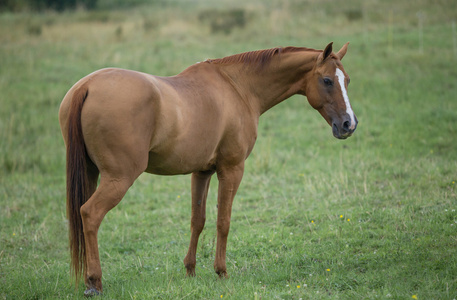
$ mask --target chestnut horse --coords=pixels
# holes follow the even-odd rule
[[[341,139],[349,137],[356,129],[357,121],[348,99],[347,88],[349,78],[340,61],[346,54],[348,43],[336,53],[332,52],[332,42],[323,51],[296,47],[278,48],[249,52],[194,64],[174,77],[160,77],[134,71],[113,68],[99,70],[79,80],[67,93],[60,106],[59,120],[67,152],[67,214],[69,219],[71,266],[77,281],[82,273],[87,288],[85,296],[97,295],[102,292],[102,277],[97,238],[98,229],[106,213],[117,205],[138,176],[144,172],[163,175],[192,174],[191,181],[192,201],[190,245],[184,263],[189,276],[195,276],[197,242],[205,223],[206,200],[211,176],[216,172],[219,182],[218,195],[217,242],[214,266],[216,273],[222,277],[226,276],[226,248],[231,216],[232,203],[242,178],[245,160],[253,149],[260,115],[277,104],[295,94],[305,95],[312,107],[318,110],[331,127],[335,137]]]

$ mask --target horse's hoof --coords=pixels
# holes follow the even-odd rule
[[[219,279],[227,279],[229,277],[227,271],[216,271],[217,274]]]
[[[84,291],[84,296],[87,297],[91,297],[101,295],[101,292],[100,292],[94,288],[89,288],[91,289],[86,289],[85,293]]]
[[[187,277],[195,277],[196,275],[195,270],[195,266],[191,267],[192,266],[186,266],[186,273]]]

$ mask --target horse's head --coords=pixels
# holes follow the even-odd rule
[[[319,56],[313,69],[308,75],[304,89],[304,94],[306,95],[311,106],[320,112],[320,113],[332,128],[333,134],[336,138],[344,139],[352,135],[356,128],[358,122],[356,117],[352,110],[347,93],[347,87],[350,80],[342,65],[341,61],[347,51],[348,43],[344,45],[338,53],[332,53],[332,44],[331,42]]]

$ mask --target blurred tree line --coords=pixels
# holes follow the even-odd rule
[[[92,9],[96,8],[98,0],[0,0],[0,11],[10,11],[14,12],[23,11],[36,11],[53,10],[57,11],[72,10],[77,8]]]
[[[166,0],[114,0],[0,0],[0,12],[5,11],[17,12],[24,11],[42,11],[51,10],[60,12],[68,10],[81,9],[93,10],[94,9],[108,9],[125,8],[148,3],[166,3]]]

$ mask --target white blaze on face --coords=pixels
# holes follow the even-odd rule
[[[350,129],[352,130],[355,128],[356,124],[355,118],[350,104],[345,85],[345,76],[343,72],[338,68],[337,67],[335,76],[336,75],[338,79],[339,84],[341,88],[342,94],[345,102],[346,108],[346,113],[350,116],[351,122]]]

